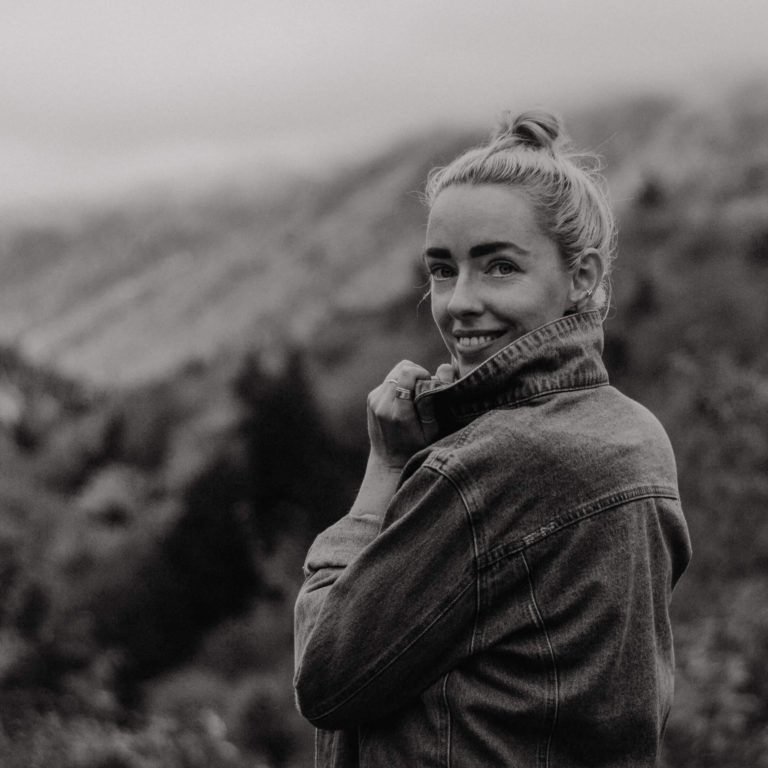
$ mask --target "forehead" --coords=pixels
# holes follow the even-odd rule
[[[483,185],[456,185],[447,187],[438,194],[430,211],[427,228],[427,241],[431,243],[437,240],[456,242],[483,240],[490,238],[494,240],[507,239],[528,241],[542,236],[532,204],[526,193],[519,188],[493,184]]]

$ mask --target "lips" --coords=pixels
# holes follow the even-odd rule
[[[480,350],[490,345],[503,335],[503,331],[458,331],[453,334],[456,341],[456,347],[457,351],[466,352],[472,352]]]
[[[457,337],[457,344],[460,349],[466,348],[470,349],[483,346],[492,342],[498,337],[494,336],[487,336],[462,337]]]

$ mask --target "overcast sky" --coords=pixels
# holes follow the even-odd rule
[[[202,179],[222,169],[289,157],[298,165],[361,152],[402,134],[443,123],[491,126],[500,111],[540,104],[560,109],[636,89],[686,90],[758,72],[768,73],[768,0],[467,0],[23,0],[0,0],[0,163],[3,170],[0,204],[107,194],[149,180],[177,177]]]

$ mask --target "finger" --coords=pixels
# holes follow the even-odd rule
[[[456,379],[456,372],[451,364],[446,363],[441,365],[437,368],[435,376],[441,383],[446,384],[453,383]]]
[[[398,421],[405,433],[409,434],[414,442],[428,444],[434,440],[430,427],[425,431],[413,402],[416,392],[416,383],[420,380],[431,380],[431,375],[427,369],[407,360],[403,360],[390,373],[392,374],[387,382],[391,388],[390,413],[393,419]]]
[[[407,360],[403,360],[390,371],[384,381],[369,394],[368,403],[368,429],[372,450],[392,463],[404,464],[416,451],[434,441],[437,436],[437,424],[422,424],[414,403],[416,384],[420,379],[431,380],[430,373],[425,368]]]
[[[410,361],[404,360],[397,364],[392,370],[386,379],[391,380],[396,380],[399,386],[411,389],[415,386],[416,381],[423,378],[430,379],[430,374],[425,368]]]
[[[423,367],[406,360],[400,363],[391,370],[385,383],[389,386],[391,395],[399,402],[395,405],[400,405],[404,404],[409,405],[415,396],[415,392],[416,382],[421,379],[430,379],[431,377],[428,371]]]

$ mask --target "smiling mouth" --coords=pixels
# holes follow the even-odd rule
[[[492,343],[502,336],[504,332],[497,332],[492,334],[455,335],[458,350],[463,351],[471,351],[482,348]]]

